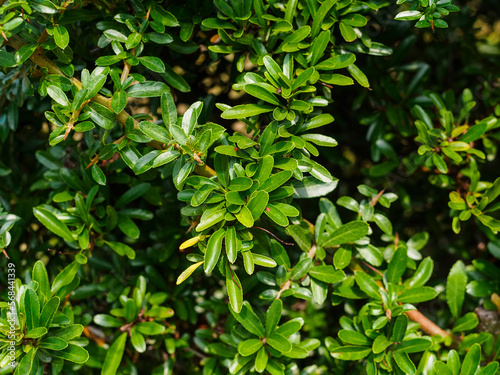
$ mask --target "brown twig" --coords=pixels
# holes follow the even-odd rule
[[[447,337],[451,334],[442,329],[428,318],[423,315],[420,311],[416,310],[406,311],[408,318],[415,322],[419,323],[422,330],[426,333],[430,335],[439,335],[443,337]]]
[[[256,227],[254,226],[253,228],[262,230],[263,231],[267,233],[273,237],[278,241],[284,244],[284,245],[293,246],[294,246],[294,243],[289,243],[285,242],[279,238],[273,233],[266,229],[261,227]]]

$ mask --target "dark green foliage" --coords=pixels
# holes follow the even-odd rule
[[[497,155],[500,137],[499,47],[496,31],[500,10],[494,1],[408,0],[286,0],[192,0],[164,3],[146,0],[0,2],[0,246],[1,254],[0,373],[41,374],[303,374],[498,374],[499,340],[500,184]]]

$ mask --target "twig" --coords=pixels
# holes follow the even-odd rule
[[[253,227],[253,228],[262,230],[263,231],[264,231],[273,237],[278,241],[284,244],[284,245],[293,246],[294,246],[294,243],[289,243],[285,242],[279,238],[273,233],[266,229],[261,227]]]

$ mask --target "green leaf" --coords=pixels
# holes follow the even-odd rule
[[[170,125],[175,125],[177,121],[177,108],[171,94],[167,92],[167,93],[162,94],[161,99],[161,112],[163,121],[165,126],[169,128]]]
[[[225,233],[225,229],[221,228],[212,234],[209,239],[206,250],[204,267],[205,273],[211,273],[217,264],[220,257],[222,247],[222,243]]]
[[[232,108],[226,110],[222,113],[221,117],[225,119],[242,119],[248,117],[255,116],[264,113],[271,112],[275,108],[264,105],[254,104],[245,104],[243,105],[239,105]]]
[[[268,363],[269,357],[265,348],[263,346],[258,352],[255,358],[255,368],[257,372],[261,373],[265,370]]]
[[[407,261],[408,258],[407,253],[407,248],[404,246],[400,246],[394,253],[392,258],[387,268],[386,275],[388,282],[395,284],[397,284],[404,273],[406,269]]]
[[[259,187],[259,190],[263,190],[267,192],[269,192],[273,191],[284,184],[285,183],[292,177],[292,171],[287,171],[285,170],[272,175]]]
[[[87,94],[84,98],[89,99],[95,96],[103,86],[107,80],[107,76],[103,74],[99,74],[97,75],[93,75],[91,76],[87,87],[86,86],[87,92]],[[93,109],[92,105],[98,103],[90,103]],[[104,107],[102,106],[97,106],[97,108]]]
[[[184,114],[182,120],[182,128],[184,132],[187,136],[191,135],[194,129],[197,124],[198,117],[200,116],[203,106],[203,102],[199,101],[192,104]]]
[[[124,325],[123,321],[110,315],[104,314],[96,314],[93,319],[96,324],[103,327],[120,327]]]
[[[249,94],[257,98],[274,105],[279,106],[280,106],[280,103],[277,97],[273,94],[264,88],[256,84],[246,84],[244,88],[245,91]]]
[[[127,96],[125,92],[121,91],[116,91],[113,95],[111,102],[111,106],[115,114],[116,113],[117,114],[124,110],[126,106],[127,102]]]
[[[157,73],[164,73],[165,71],[165,65],[161,59],[157,57],[149,56],[145,56],[141,57],[138,57],[139,62],[145,67],[150,70]]]
[[[256,265],[262,266],[264,267],[273,268],[277,266],[277,264],[275,260],[266,256],[260,254],[252,253],[253,261]]]
[[[238,352],[243,356],[249,356],[257,352],[263,345],[262,341],[259,339],[247,339],[249,340],[241,341],[238,345]]]
[[[353,221],[343,225],[337,229],[329,236],[327,241],[323,243],[323,247],[331,247],[351,243],[358,240],[362,238],[368,234],[369,226],[366,222],[362,221]]]
[[[44,337],[41,341],[40,339],[39,346],[40,348],[44,348],[50,350],[61,350],[67,347],[68,346],[68,342],[67,341],[57,337]]]
[[[422,15],[422,12],[413,10],[411,11],[404,11],[397,14],[394,18],[395,20],[408,21],[415,20],[419,19]]]
[[[352,257],[352,251],[346,249],[341,247],[336,251],[334,256],[333,263],[335,267],[336,268],[340,270],[343,269],[348,266],[351,261]]]
[[[325,196],[331,192],[337,187],[338,181],[336,179],[331,182],[323,182],[313,177],[305,177],[302,181],[294,180],[291,184],[294,190],[294,198],[313,198]]]
[[[37,47],[37,45],[33,44],[29,44],[22,46],[20,49],[15,52],[14,58],[15,62],[18,66],[25,62],[35,51]]]
[[[16,65],[16,61],[13,54],[3,50],[0,50],[0,67],[12,67]]]
[[[149,121],[142,121],[139,123],[139,127],[142,132],[149,137],[160,142],[167,143],[170,141],[170,137],[168,131],[163,127],[155,124]]]
[[[135,255],[135,251],[132,248],[125,244],[120,242],[110,241],[104,241],[109,247],[119,255],[122,256],[126,255],[129,259],[135,259],[136,253]]]
[[[311,30],[311,37],[314,38],[317,36],[321,28],[323,21],[328,14],[332,8],[338,1],[339,0],[327,0],[322,3],[322,4],[317,11],[315,15],[313,15],[313,22]]]
[[[81,364],[86,362],[89,358],[89,353],[85,349],[80,346],[70,343],[65,349],[52,352],[54,356],[69,361],[76,363],[80,363]]]
[[[310,142],[316,144],[320,146],[330,147],[334,147],[338,144],[336,140],[330,137],[324,135],[318,134],[303,134],[305,135],[301,135],[301,138]]]
[[[33,289],[27,289],[24,296],[24,304],[25,310],[26,324],[28,331],[35,329],[39,326],[40,312],[40,303],[38,297],[36,293]]]
[[[347,68],[354,79],[362,86],[367,88],[370,86],[368,80],[366,76],[355,64],[350,64]]]
[[[151,11],[151,16],[152,16],[154,20],[156,20],[166,26],[171,27],[179,26],[179,23],[176,18],[173,14],[165,10],[158,4],[157,3]]]
[[[55,331],[51,331],[51,332],[50,336],[55,337],[68,341],[76,337],[79,337],[83,331],[84,327],[82,325],[78,324],[74,324],[64,328],[61,328]]]
[[[128,335],[125,331],[115,340],[111,346],[107,351],[105,359],[102,368],[101,375],[115,375],[120,365],[123,355],[125,347],[126,340]]]
[[[269,56],[264,56],[263,61],[266,68],[269,73],[275,81],[282,82],[283,72],[277,63]],[[303,39],[309,34],[310,30],[310,26],[304,26],[288,37],[284,41],[284,43],[291,43],[298,42],[298,40],[288,39],[291,37],[297,36],[298,39]]]
[[[264,212],[269,218],[277,224],[284,227],[289,225],[289,221],[286,215],[276,206],[269,203]]]
[[[190,266],[180,274],[178,278],[177,277],[176,285],[178,285],[180,284],[188,278],[200,265],[204,263],[204,261],[200,261]]]
[[[428,301],[434,299],[440,293],[434,289],[435,288],[422,286],[423,287],[417,287],[406,289],[402,294],[398,296],[398,302],[405,303],[416,303]]]
[[[32,347],[24,356],[17,366],[15,370],[14,375],[23,375],[32,374],[33,362],[36,357],[35,356],[37,349],[37,348]]]
[[[182,128],[176,125],[171,125],[170,127],[170,131],[172,135],[176,142],[177,142],[181,145],[186,145],[188,140],[188,139],[185,133],[182,129]]]
[[[459,318],[453,326],[452,331],[453,332],[461,332],[471,330],[477,327],[477,326],[479,322],[478,318],[476,314],[472,312],[470,312]]]
[[[407,353],[403,352],[393,352],[393,356],[394,360],[399,368],[406,374],[408,374],[412,375],[416,374],[416,368],[415,366],[409,357]]]
[[[276,332],[275,332],[266,338],[266,342],[273,348],[277,350],[282,353],[284,353],[288,352],[292,350],[292,345],[290,341],[280,334]]]
[[[244,301],[241,311],[239,313],[232,309],[231,310],[232,314],[236,319],[246,330],[255,335],[259,337],[265,337],[265,331],[261,321],[253,311],[250,305],[247,301]]]
[[[203,214],[200,220],[200,222],[197,226],[195,231],[200,232],[211,227],[224,219],[226,213],[226,209],[221,209],[214,212],[206,211]]]
[[[279,322],[281,318],[283,306],[283,302],[279,299],[275,299],[268,309],[266,315],[266,324],[265,322],[266,330],[266,337],[269,337],[276,329]]]
[[[299,279],[306,275],[308,273],[312,266],[312,258],[306,257],[300,260],[294,267],[290,276],[290,280],[294,280]]]
[[[374,340],[372,345],[373,351],[376,355],[386,350],[389,346],[393,344],[392,342],[387,339],[385,335],[381,334]]]
[[[481,356],[481,348],[480,344],[476,343],[472,345],[472,346],[467,353],[463,361],[461,370],[460,375],[474,375],[476,372],[480,364]]]
[[[116,41],[123,43],[126,43],[127,41],[127,37],[123,34],[117,30],[112,29],[108,29],[103,32],[103,33],[108,39]]]
[[[442,173],[445,174],[447,173],[447,166],[445,162],[442,157],[438,154],[433,154],[432,156],[432,160],[437,169]]]
[[[308,271],[309,275],[314,278],[321,281],[328,283],[336,283],[342,281],[345,277],[345,273],[340,270],[335,270],[333,266],[329,265],[321,265],[319,266],[315,266]]]
[[[124,206],[138,198],[148,191],[151,186],[149,183],[143,182],[145,183],[140,183],[136,185],[131,188],[121,196],[115,204],[116,208]]]
[[[176,89],[182,92],[186,93],[191,91],[191,89],[189,85],[183,77],[179,74],[174,71],[170,66],[166,65],[165,68],[165,73],[161,74],[162,78],[170,85]],[[166,34],[160,34],[164,36]]]
[[[446,297],[448,305],[450,309],[451,314],[456,320],[460,316],[465,294],[467,282],[467,276],[464,263],[461,261],[457,261],[451,269],[447,279],[446,290]]]
[[[413,338],[415,339],[410,339],[402,342],[394,347],[393,351],[399,351],[409,353],[415,353],[424,351],[432,346],[432,340],[428,338]]]
[[[265,191],[260,191],[249,201],[247,206],[251,213],[254,220],[257,220],[262,214],[267,206],[269,199],[269,194]]]
[[[100,167],[96,164],[94,164],[93,166],[92,164],[91,170],[92,178],[100,185],[105,186],[106,184],[106,177],[104,173]]]
[[[365,272],[359,271],[355,273],[355,280],[359,287],[364,292],[369,296],[379,301],[381,298],[379,290],[380,288],[374,280],[368,275]]]
[[[59,87],[55,86],[48,86],[47,88],[47,92],[50,97],[59,104],[66,107],[70,104],[68,99],[66,95]]]
[[[481,369],[482,370],[478,372],[478,375],[492,375],[496,374],[499,367],[499,363],[497,362],[491,362],[486,366]]]
[[[459,141],[468,143],[471,142],[475,141],[478,139],[486,132],[487,128],[487,124],[486,122],[482,122],[475,125],[471,126],[467,132],[458,139]]]
[[[169,92],[169,88],[166,84],[162,82],[152,81],[145,81],[145,82],[132,85],[127,91],[127,95],[131,97],[138,98],[154,97],[158,97],[165,93]]]
[[[357,37],[356,33],[353,28],[353,27],[344,22],[340,22],[339,26],[341,33],[341,34],[345,41],[350,42],[354,41]]]
[[[83,108],[88,110],[90,113],[90,117],[93,122],[104,129],[108,130],[112,129],[115,125],[116,121],[116,117],[115,113],[110,110],[106,107],[98,103],[91,102]]]
[[[226,200],[229,204],[241,206],[246,204],[246,202],[237,191],[228,191],[227,193],[226,191],[225,198]]]
[[[35,263],[33,267],[32,277],[34,281],[38,282],[39,288],[38,293],[44,295],[47,300],[51,297],[50,288],[50,284],[48,276],[47,271],[44,264],[40,260]]]
[[[49,328],[54,316],[56,313],[60,304],[60,300],[59,297],[52,297],[44,306],[40,314],[39,326],[42,327]],[[51,295],[50,288],[48,296],[50,296]]]
[[[236,231],[234,227],[230,227],[226,229],[225,242],[225,248],[226,254],[230,263],[234,263],[237,257],[238,249],[237,242]]]
[[[67,285],[73,281],[80,266],[79,262],[74,261],[63,269],[55,278],[52,283],[51,292],[53,294],[57,293],[63,286]]]
[[[413,276],[409,279],[404,282],[410,287],[416,287],[423,286],[430,278],[433,272],[434,264],[433,260],[429,256],[420,263],[418,267]]]
[[[119,56],[113,55],[109,55],[111,56],[102,56],[96,59],[95,64],[99,66],[106,66],[113,65],[121,61],[121,58]]]
[[[236,217],[239,222],[245,226],[245,227],[250,228],[254,225],[254,220],[251,212],[248,208],[247,206],[242,206],[239,212],[235,214]]]
[[[348,361],[355,361],[363,359],[371,353],[372,349],[368,347],[362,346],[345,346],[343,347],[338,347],[334,348],[331,352],[332,357],[338,359]]]
[[[137,352],[142,353],[146,351],[146,342],[143,334],[137,331],[136,329],[132,328],[131,331],[131,342],[134,348]]]
[[[349,344],[357,346],[371,346],[372,344],[372,340],[368,339],[366,336],[359,332],[350,330],[343,329],[338,332],[338,335],[344,344]]]
[[[232,179],[229,184],[228,189],[234,191],[244,191],[248,189],[252,186],[253,182],[251,178],[245,177],[237,177],[233,179]]]
[[[127,40],[125,44],[126,48],[129,49],[135,48],[141,41],[142,37],[140,33],[136,32],[132,32],[127,38]]]
[[[156,322],[152,321],[146,321],[148,322],[143,322],[136,325],[135,326],[138,332],[143,333],[143,334],[148,336],[153,335],[159,335],[165,332],[165,327],[162,325]]]
[[[243,260],[245,270],[249,275],[253,274],[254,270],[254,266],[255,266],[252,254],[250,250],[246,250],[241,252]]]
[[[316,116],[311,119],[303,124],[299,129],[299,132],[303,132],[307,131],[324,126],[325,125],[332,123],[334,120],[333,116],[329,114],[323,114]]]
[[[394,323],[392,335],[392,342],[398,343],[403,341],[404,338],[406,334],[406,332],[408,325],[408,317],[404,314],[397,317]]]
[[[229,300],[231,307],[234,312],[239,313],[242,311],[243,303],[243,292],[241,284],[238,277],[235,272],[231,270],[229,264],[226,263],[226,284]]]
[[[56,25],[53,30],[54,34],[54,40],[56,44],[59,48],[64,49],[68,46],[69,42],[69,34],[67,30],[64,26],[60,25]]]

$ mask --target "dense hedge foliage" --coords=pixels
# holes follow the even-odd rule
[[[499,375],[500,334],[500,184],[498,154],[500,119],[500,7],[495,0],[286,0],[188,0],[163,3],[150,0],[56,0],[0,1],[0,251],[0,296],[0,374],[273,374],[402,374]]]

